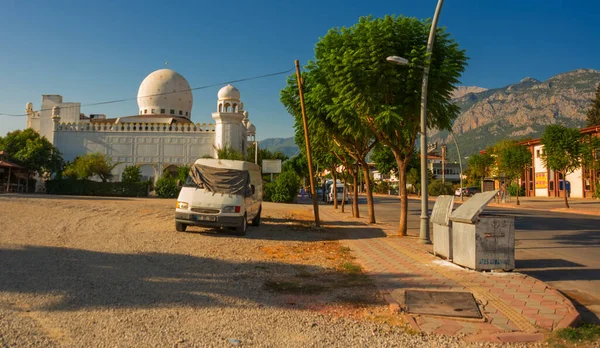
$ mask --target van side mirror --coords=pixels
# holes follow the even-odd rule
[[[252,195],[253,193],[254,195],[256,190],[255,185],[252,184],[251,187]]]

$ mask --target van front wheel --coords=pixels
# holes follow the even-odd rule
[[[241,225],[237,226],[236,229],[236,234],[242,236],[243,236],[246,234],[247,226],[247,216],[248,215],[244,214]]]
[[[252,226],[258,226],[260,225],[260,221],[261,217],[262,206],[261,206],[257,214],[252,220]]]
[[[185,232],[187,227],[187,225],[180,222],[177,222],[175,223],[176,231],[181,232]]]

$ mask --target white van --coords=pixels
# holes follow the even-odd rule
[[[338,202],[345,201],[345,203],[349,203],[348,196],[346,190],[344,190],[344,185],[341,183],[336,183],[335,188],[335,194],[334,192],[333,185],[330,186],[329,192],[327,198],[327,203],[333,203],[334,197]]]
[[[179,194],[177,201],[175,216],[176,230],[182,232],[190,225],[207,227],[226,228],[235,228],[236,234],[245,235],[249,219],[253,226],[259,226],[262,206],[262,180],[260,167],[256,164],[243,161],[216,159],[198,159],[191,168],[189,175]]]

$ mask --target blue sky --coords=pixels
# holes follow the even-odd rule
[[[192,88],[292,69],[294,60],[299,59],[303,63],[312,58],[315,43],[332,27],[352,26],[360,16],[398,14],[420,18],[432,17],[437,0],[354,1],[312,1],[162,1],[42,1],[4,0],[0,6],[3,19],[0,48],[0,113],[23,114],[26,103],[30,101],[39,109],[42,94],[62,94],[65,101],[88,103],[136,97],[140,82],[152,71],[163,68],[166,60],[169,67],[185,76]],[[600,11],[600,3],[592,0],[569,1],[537,0],[445,0],[439,24],[447,27],[471,59],[462,79],[462,84],[486,87],[498,87],[517,82],[528,75],[543,81],[558,73],[581,68],[600,69],[600,25],[596,22]],[[235,84],[257,130],[257,139],[293,136],[292,120],[279,101],[279,91],[285,84],[285,74],[274,77]],[[211,114],[216,108],[216,95],[219,86],[194,92],[193,122],[212,122]],[[137,104],[134,100],[121,103],[82,108],[84,113],[104,113],[111,117],[137,114]],[[0,116],[0,134],[25,127],[25,117]]]

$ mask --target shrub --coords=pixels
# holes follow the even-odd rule
[[[274,186],[270,194],[270,198],[272,202],[285,203],[290,203],[294,201],[297,195],[299,187],[299,183],[295,172],[288,171],[280,174],[277,178]]]
[[[45,184],[46,192],[50,194],[75,195],[102,196],[140,197],[145,197],[148,193],[148,182],[127,183],[119,182],[101,182],[85,180],[78,180],[70,178],[65,179],[51,180],[46,181]]]
[[[275,188],[276,184],[275,182],[268,182],[263,184],[263,200],[266,201],[272,201],[271,198],[273,192]]]
[[[519,193],[520,198],[521,197],[525,196],[525,189],[517,184],[514,183],[509,186],[508,187],[508,191],[510,195],[510,196],[515,197],[517,194],[517,189]]]
[[[374,193],[384,194],[388,194],[390,189],[390,186],[388,182],[382,181],[375,185],[374,190],[373,188]]]
[[[454,191],[451,183],[445,182],[447,183],[444,183],[440,180],[435,180],[431,182],[430,182],[428,186],[428,194],[432,196],[447,195],[453,195]]]
[[[178,196],[180,189],[177,185],[176,179],[175,179],[166,171],[161,178],[156,182],[155,187],[155,191],[158,197],[163,198],[174,198]]]
[[[139,167],[134,165],[132,166],[126,166],[123,172],[121,181],[124,183],[137,183],[141,181],[141,171]]]

